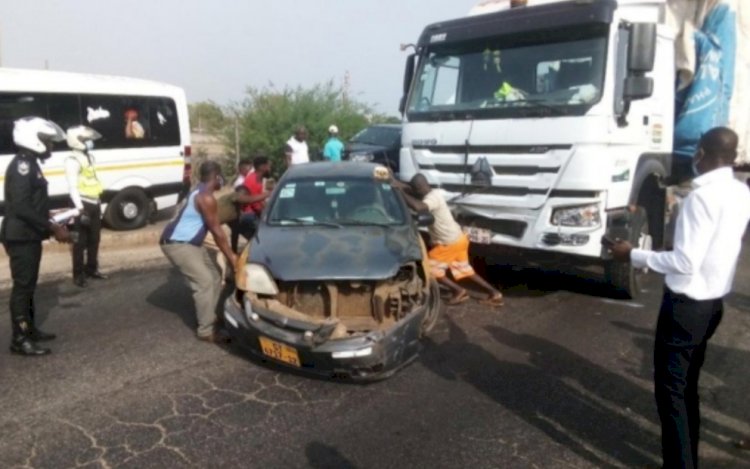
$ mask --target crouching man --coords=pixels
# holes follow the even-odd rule
[[[227,337],[217,329],[216,309],[221,295],[222,281],[219,267],[215,259],[203,244],[206,235],[210,231],[216,244],[232,266],[236,264],[237,257],[230,247],[228,239],[219,222],[217,203],[213,193],[222,187],[221,166],[214,161],[207,161],[200,166],[200,183],[190,194],[176,217],[165,228],[160,239],[161,248],[167,258],[187,279],[193,294],[198,325],[197,335],[200,340],[215,343],[227,342]]]
[[[423,174],[417,174],[412,179],[410,184],[405,184],[393,179],[392,184],[401,191],[407,203],[412,210],[419,211],[428,211],[434,216],[434,222],[429,228],[432,246],[428,253],[433,276],[443,285],[449,288],[454,293],[448,301],[449,305],[459,304],[469,299],[469,295],[466,289],[456,283],[467,278],[488,293],[481,303],[500,307],[503,303],[503,296],[501,292],[494,288],[486,281],[476,274],[469,262],[469,240],[467,236],[453,217],[444,198],[439,190],[432,189]],[[453,280],[449,279],[447,275],[449,269]]]

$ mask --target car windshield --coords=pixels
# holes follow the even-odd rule
[[[399,225],[405,223],[405,212],[401,203],[389,183],[382,181],[363,179],[310,179],[285,182],[277,191],[269,213],[268,223],[278,225],[317,225],[335,227],[350,225]]]
[[[408,115],[411,120],[430,120],[505,117],[532,117],[542,115],[562,115],[586,109],[601,99],[607,42],[605,32],[593,27],[583,27],[568,37],[550,36],[500,37],[467,43],[438,45],[422,54],[414,88],[408,106]]]
[[[351,142],[389,147],[394,146],[399,144],[401,135],[400,128],[380,127],[367,127],[355,135],[351,140]]]

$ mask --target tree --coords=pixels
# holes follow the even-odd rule
[[[195,103],[189,105],[189,114],[191,130],[209,133],[222,133],[227,125],[228,120],[220,106],[211,100]]]
[[[342,89],[335,87],[332,80],[309,88],[285,88],[280,90],[271,85],[261,88],[250,87],[247,91],[247,98],[241,103],[234,106],[232,111],[238,120],[240,157],[251,157],[258,153],[263,153],[272,159],[275,173],[280,173],[284,170],[283,157],[284,146],[298,125],[304,125],[309,133],[308,143],[311,159],[317,160],[328,135],[328,127],[332,124],[338,125],[340,138],[345,141],[369,124],[391,121],[395,118],[375,113],[368,105],[345,97]],[[233,124],[225,127],[223,134],[225,146],[234,156],[235,140],[235,130]]]

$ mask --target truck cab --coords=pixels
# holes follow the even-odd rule
[[[584,263],[603,265],[609,282],[631,297],[637,293],[637,273],[629,265],[614,264],[600,242],[603,235],[624,239],[643,247],[659,247],[664,240],[665,190],[661,181],[670,174],[674,104],[674,35],[664,23],[666,2],[629,0],[539,1],[525,6],[428,25],[407,62],[402,108],[404,120],[400,165],[401,179],[408,180],[417,172],[424,174],[431,184],[442,189],[456,217],[475,244],[488,255],[512,252],[537,260],[556,261],[561,256]]]

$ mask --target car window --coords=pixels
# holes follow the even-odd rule
[[[401,129],[394,127],[379,127],[369,127],[364,129],[358,133],[352,138],[352,142],[375,145],[389,147],[399,145],[401,137]]]
[[[338,225],[393,225],[406,223],[403,207],[390,184],[380,181],[361,179],[319,179],[317,180],[302,180],[285,182],[276,192],[269,216],[270,224],[293,225],[309,223],[334,223]]]

